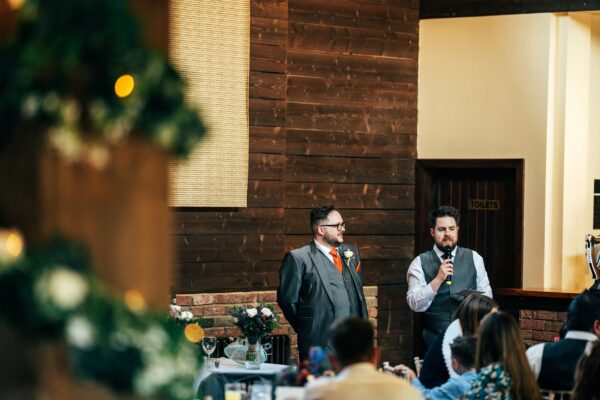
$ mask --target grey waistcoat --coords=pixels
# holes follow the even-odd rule
[[[346,264],[342,262],[344,269],[343,275],[339,273],[336,266],[326,256],[322,255],[325,259],[325,265],[327,265],[327,270],[330,286],[332,291],[335,314],[335,320],[350,316],[354,316],[361,317],[361,312],[360,300],[359,298]]]
[[[439,289],[431,305],[425,312],[423,316],[423,321],[424,329],[428,330],[436,335],[445,330],[451,321],[454,312],[464,297],[457,293],[465,289],[473,290],[477,290],[477,276],[475,266],[473,260],[473,254],[471,250],[458,247],[455,256],[452,260],[454,264],[454,271],[452,281],[452,285],[442,284]],[[437,275],[441,262],[433,249],[419,255],[426,282],[431,282]]]

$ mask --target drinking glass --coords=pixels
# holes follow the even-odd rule
[[[244,384],[240,383],[225,383],[225,387],[224,400],[245,400],[246,396],[246,389]]]
[[[251,396],[251,400],[272,400],[272,387],[271,383],[255,383],[252,387]]]
[[[208,358],[208,363],[209,367],[212,367],[212,363],[210,358],[211,354],[215,351],[217,343],[217,341],[216,337],[212,336],[205,336],[202,340],[202,347],[205,353],[207,354]]]

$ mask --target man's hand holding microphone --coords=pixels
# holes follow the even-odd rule
[[[444,282],[448,285],[452,284],[453,267],[454,267],[452,259],[452,246],[445,246],[443,249],[444,254],[442,255],[443,260],[439,268],[438,273],[435,279],[431,283],[433,289],[437,291]]]

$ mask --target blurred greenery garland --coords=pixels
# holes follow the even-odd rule
[[[13,251],[20,240],[17,233],[2,231],[0,247],[0,320],[4,323],[8,322],[17,332],[31,340],[46,340],[65,341],[68,347],[73,370],[82,377],[96,381],[119,393],[134,394],[142,398],[162,398],[188,400],[194,397],[193,382],[201,364],[199,347],[186,339],[182,329],[174,319],[147,310],[139,293],[127,292],[124,297],[117,297],[106,290],[91,269],[86,252],[83,248],[63,240],[55,240],[42,248],[30,252],[25,256],[19,251]]]
[[[184,103],[184,82],[168,62],[142,45],[136,21],[124,0],[26,0],[19,10],[17,29],[10,41],[0,48],[0,117],[0,146],[26,127],[49,134],[50,144],[69,160],[87,160],[101,168],[106,162],[109,147],[131,136],[148,138],[176,156],[187,156],[206,129],[196,112]],[[125,76],[125,89],[116,87],[117,81]]]

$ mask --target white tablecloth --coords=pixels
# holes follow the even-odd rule
[[[206,364],[195,380],[194,387],[196,393],[204,380],[213,374],[239,375],[254,376],[270,376],[275,375],[287,368],[288,368],[288,365],[264,363],[260,365],[261,369],[252,370],[246,369],[244,365],[236,362],[224,357],[218,359],[219,363],[219,368],[207,368]],[[267,378],[272,380],[274,378]]]

